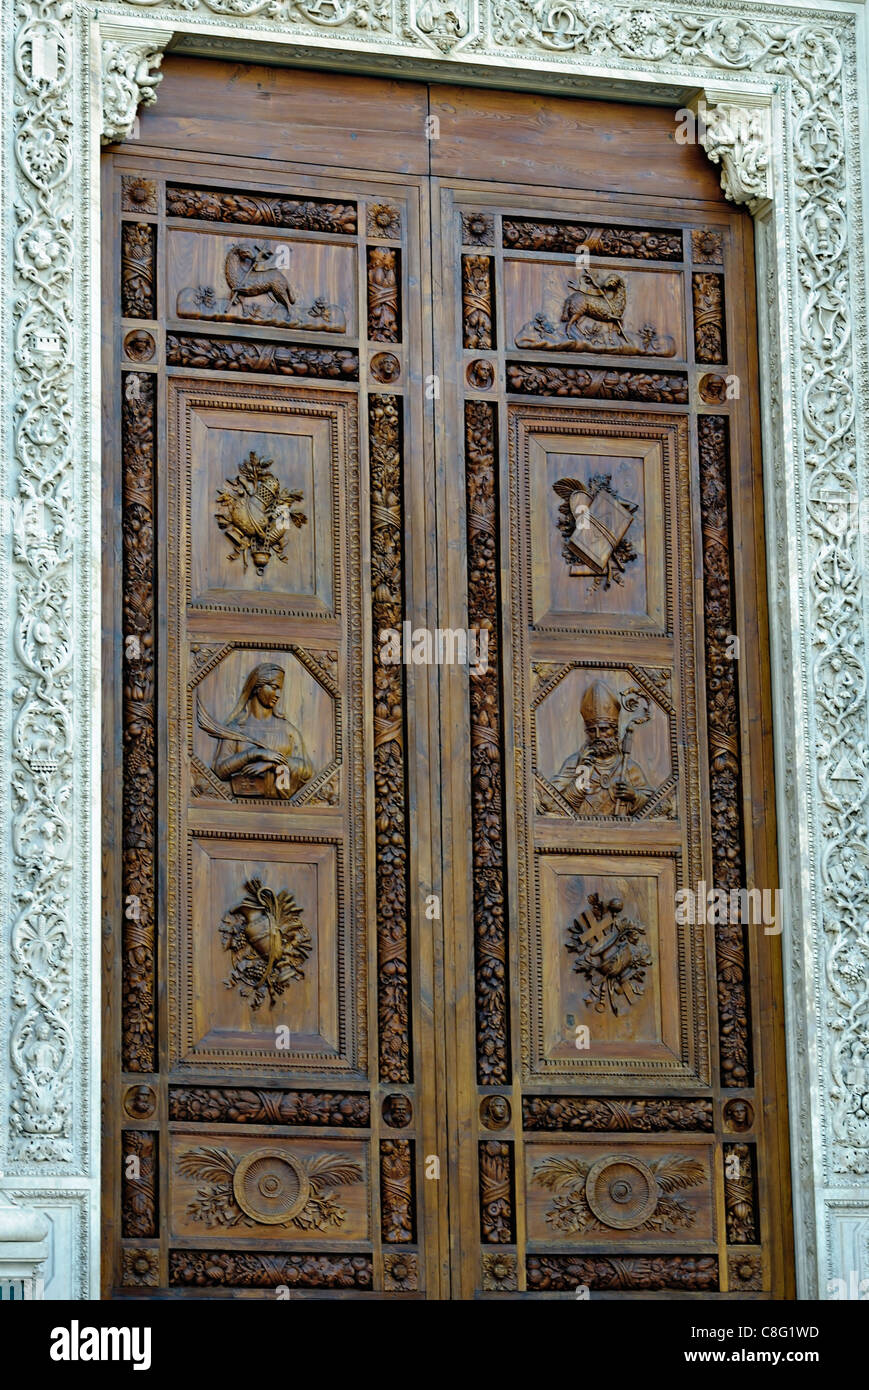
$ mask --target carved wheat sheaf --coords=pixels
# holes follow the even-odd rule
[[[492,258],[481,255],[464,255],[462,259],[462,290],[463,340],[465,348],[490,349],[494,346],[492,320],[493,307],[492,278]]]
[[[385,628],[400,632],[403,619],[402,505],[403,491],[400,398],[389,395],[373,395],[369,398],[372,600],[371,618],[374,650],[374,761],[379,1043],[381,1080],[397,1084],[411,1080],[409,1029],[409,981],[407,911],[407,846],[404,713],[404,667],[379,660],[380,634]]]
[[[478,1082],[490,1085],[506,1085],[509,1079],[506,897],[504,878],[505,829],[502,804],[503,766],[501,746],[499,622],[497,540],[497,488],[495,468],[495,413],[490,404],[471,400],[465,406],[466,480],[469,626],[488,632],[488,660],[486,672],[474,672],[470,681],[472,835]]]
[[[413,1142],[409,1140],[391,1139],[380,1143],[381,1232],[383,1241],[391,1244],[412,1242],[414,1238],[413,1185]]]
[[[713,878],[714,888],[728,891],[745,886],[745,857],[740,809],[741,801],[738,703],[735,664],[726,647],[734,628],[731,562],[731,525],[729,495],[728,430],[726,417],[703,415],[698,420],[704,589],[704,615],[708,743],[709,747]],[[721,1077],[723,1086],[742,1087],[752,1084],[749,999],[744,926],[736,921],[715,924]]]

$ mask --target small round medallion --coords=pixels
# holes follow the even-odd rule
[[[310,1195],[310,1184],[302,1164],[286,1152],[276,1149],[259,1149],[243,1158],[234,1172],[233,1189],[235,1200],[244,1213],[259,1223],[270,1225],[286,1224],[303,1209]]]
[[[659,1190],[653,1174],[646,1164],[637,1159],[618,1156],[605,1156],[596,1162],[589,1171],[586,1183],[586,1199],[594,1215],[610,1228],[631,1229],[642,1225],[653,1214],[659,1198]]]

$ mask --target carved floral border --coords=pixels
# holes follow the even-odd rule
[[[757,214],[762,361],[775,364],[766,381],[764,402],[780,845],[787,908],[786,983],[801,1293],[812,1297],[832,1258],[834,1199],[853,1198],[847,1219],[868,1209],[869,1122],[860,1108],[861,1074],[869,1041],[869,1003],[864,986],[869,883],[865,808],[869,787],[862,536],[836,532],[829,496],[867,491],[857,403],[868,396],[856,46],[861,16],[838,4],[802,10],[716,1],[697,8],[569,0],[282,0],[4,0],[4,90],[13,93],[4,145],[4,247],[14,247],[3,273],[4,393],[4,549],[0,688],[11,698],[0,765],[12,809],[3,843],[2,1048],[10,1085],[2,1172],[96,1176],[98,1046],[92,999],[98,959],[97,787],[98,477],[95,334],[98,217],[94,214],[91,73],[101,47],[104,129],[110,139],[130,129],[138,103],[155,99],[160,51],[174,31],[196,35],[196,51],[233,55],[266,39],[351,67],[361,52],[379,51],[384,72],[485,72],[493,84],[526,65],[546,90],[582,90],[585,73],[611,72],[656,94],[704,91],[708,105],[704,144],[721,167],[725,190]]]

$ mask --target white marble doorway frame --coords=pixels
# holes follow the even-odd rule
[[[3,0],[2,465],[2,559],[0,563],[0,780],[8,813],[0,821],[0,1189],[47,1214],[53,1230],[47,1296],[98,1297],[100,1165],[100,757],[99,140],[127,135],[140,103],[155,99],[161,53],[169,43],[198,54],[684,105],[705,100],[705,149],[721,166],[725,190],[755,215],[781,880],[785,899],[785,989],[798,1286],[800,1297],[854,1296],[869,1272],[869,1064],[869,886],[866,529],[866,411],[868,398],[863,149],[867,133],[865,18],[862,4],[735,5],[719,0],[694,8],[581,0]]]

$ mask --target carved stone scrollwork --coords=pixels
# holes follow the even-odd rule
[[[139,106],[152,104],[156,99],[156,89],[162,77],[158,70],[162,62],[163,51],[172,37],[172,31],[151,29],[146,32],[133,26],[103,24],[101,51],[102,73],[102,143],[109,144],[127,139],[132,133]]]
[[[747,203],[752,211],[757,211],[763,203],[772,197],[770,98],[761,96],[737,99],[726,89],[706,86],[704,96],[694,104],[698,114],[698,137],[710,159],[721,166],[721,184],[727,198],[736,203]]]

